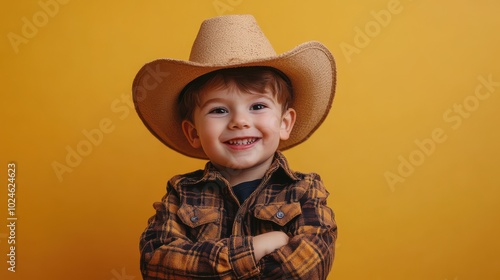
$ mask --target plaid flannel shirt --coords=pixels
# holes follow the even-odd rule
[[[141,260],[141,271],[144,279],[326,279],[334,260],[334,246],[337,235],[337,229],[333,212],[326,204],[328,193],[318,175],[314,173],[304,174],[290,170],[286,160],[282,153],[277,152],[274,160],[257,189],[240,205],[228,183],[209,161],[204,169],[174,177],[168,182],[167,193],[161,201],[153,204],[157,214],[149,218],[149,224],[143,233],[140,240]],[[258,263],[255,259],[252,240],[252,236],[278,230],[285,232],[290,238],[288,244],[263,257]]]

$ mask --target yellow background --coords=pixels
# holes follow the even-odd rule
[[[338,65],[338,85],[333,110],[323,125],[307,142],[285,153],[295,170],[320,173],[331,194],[329,202],[335,211],[339,228],[338,246],[331,279],[500,279],[500,163],[500,54],[498,1],[486,0],[431,1],[427,0],[328,1],[200,0],[176,1],[62,1],[47,11],[40,4],[51,0],[13,1],[3,4],[0,20],[1,80],[1,113],[0,279],[140,279],[138,240],[149,216],[153,214],[152,203],[163,196],[166,182],[171,176],[203,167],[203,161],[186,158],[166,148],[149,133],[130,106],[131,83],[138,69],[146,62],[161,57],[187,59],[191,44],[203,19],[221,14],[253,14],[279,54],[307,40],[320,40],[332,50]],[[7,165],[10,161],[17,164],[16,217],[16,273],[7,272]],[[79,148],[87,154],[58,176],[53,164],[66,164],[67,151]],[[90,147],[84,132],[96,133],[103,121],[105,132]],[[11,43],[12,33],[25,39],[22,43]],[[490,81],[489,89],[480,83],[481,77]],[[466,109],[461,115],[456,111],[459,105]],[[40,25],[29,30],[28,23]],[[434,131],[442,134],[432,139]],[[421,149],[416,143],[427,143]]]

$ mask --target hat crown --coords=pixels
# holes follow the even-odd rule
[[[276,53],[271,44],[258,25],[254,17],[250,15],[233,15],[229,16],[224,16],[208,19],[203,22],[191,50],[190,61],[202,64],[209,64],[222,65],[261,59],[275,56]]]

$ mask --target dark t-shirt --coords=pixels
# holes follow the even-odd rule
[[[259,179],[255,180],[241,183],[234,186],[233,187],[233,191],[236,196],[241,204],[253,193],[260,183],[262,179]]]

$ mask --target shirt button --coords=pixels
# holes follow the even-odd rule
[[[198,221],[198,217],[197,216],[193,216],[190,218],[191,222],[196,223]]]
[[[277,212],[276,215],[277,218],[280,219],[284,218],[285,215],[284,212],[282,212],[281,210]]]

